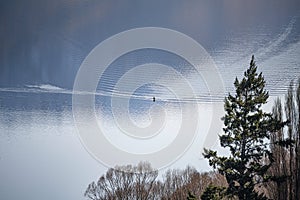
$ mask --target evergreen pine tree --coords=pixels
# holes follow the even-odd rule
[[[284,125],[272,117],[272,115],[263,111],[261,107],[266,103],[269,96],[265,88],[265,81],[262,73],[258,74],[256,66],[253,55],[249,67],[244,73],[244,78],[240,81],[236,78],[234,83],[236,94],[234,95],[229,94],[225,99],[224,110],[225,108],[224,124],[225,126],[223,135],[219,136],[221,147],[225,148],[229,148],[230,156],[218,156],[216,151],[204,149],[204,157],[208,159],[210,165],[224,175],[228,183],[228,187],[226,191],[226,196],[237,197],[242,200],[251,199],[268,199],[261,193],[259,194],[255,188],[268,179],[266,173],[273,161],[269,146],[269,141],[270,133],[280,129]]]
[[[196,200],[195,194],[194,196],[189,190],[187,200]]]
[[[222,187],[215,186],[213,185],[209,185],[205,190],[201,196],[201,200],[220,200],[224,199],[225,195],[226,188]]]

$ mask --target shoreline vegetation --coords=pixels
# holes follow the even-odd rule
[[[188,166],[184,169],[169,169],[163,174],[161,179],[158,178],[158,171],[152,168],[150,163],[142,162],[135,166],[130,165],[111,168],[95,182],[89,184],[83,196],[90,200],[107,200],[138,199],[142,200],[155,199],[186,199],[190,200],[203,199],[238,199],[242,200],[251,199],[269,199],[288,200],[300,199],[300,77],[295,85],[292,79],[283,103],[279,97],[274,101],[272,112],[268,113],[262,110],[261,106],[268,102],[269,95],[265,87],[265,82],[263,74],[258,72],[253,55],[249,67],[245,72],[242,80],[234,79],[235,93],[227,96],[224,101],[225,115],[222,119],[224,123],[223,132],[219,134],[220,146],[229,150],[229,154],[225,156],[219,156],[217,151],[205,149],[203,155],[208,161],[213,171],[201,173],[192,167]]]

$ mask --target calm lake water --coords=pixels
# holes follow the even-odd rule
[[[198,12],[191,7],[203,8],[199,5],[182,5],[182,7],[173,6],[174,12],[183,14],[179,20],[172,11],[157,10],[160,17],[175,17],[178,23],[168,25],[168,21],[160,21],[158,17],[152,21],[144,14],[136,13],[132,22],[112,21],[112,28],[95,29],[98,20],[104,18],[99,27],[109,27],[109,15],[103,11],[101,15],[93,9],[93,5],[80,6],[70,1],[63,1],[62,5],[56,2],[58,13],[67,15],[63,24],[45,20],[28,22],[31,16],[52,16],[52,14],[43,14],[40,9],[41,5],[32,6],[22,5],[28,12],[17,10],[29,15],[24,20],[29,32],[23,35],[9,36],[9,31],[18,32],[11,25],[3,34],[7,39],[1,52],[0,111],[0,198],[10,200],[18,199],[43,200],[84,199],[83,194],[88,184],[95,180],[107,170],[107,165],[96,160],[82,143],[73,117],[72,106],[72,87],[76,73],[85,56],[100,42],[110,36],[133,27],[156,26],[171,28],[187,34],[202,44],[216,64],[224,83],[225,93],[233,91],[233,81],[236,76],[241,77],[249,64],[252,54],[254,54],[260,71],[264,74],[271,97],[265,109],[270,110],[273,100],[277,97],[283,97],[289,85],[290,80],[297,80],[300,76],[300,24],[298,4],[293,1],[287,7],[277,2],[272,11],[267,11],[268,5],[253,5],[254,8],[263,7],[266,11],[266,19],[262,17],[263,10],[257,10],[259,18],[244,17],[240,22],[235,18],[242,14],[234,10],[235,16],[228,16],[222,21],[218,21],[208,13],[203,14],[208,18],[189,21],[183,16],[198,16]],[[131,153],[142,153],[146,154],[157,151],[171,144],[176,139],[176,133],[183,121],[194,120],[192,105],[198,104],[199,110],[198,116],[199,129],[187,149],[172,162],[166,169],[173,167],[185,167],[188,163],[201,171],[209,170],[207,162],[201,158],[201,150],[211,128],[210,123],[213,118],[213,109],[217,108],[218,115],[222,114],[222,101],[224,94],[210,95],[204,81],[205,77],[194,77],[192,70],[186,61],[175,55],[163,51],[147,49],[130,53],[122,56],[113,63],[100,80],[96,96],[96,114],[99,124],[104,130],[108,141],[124,151]],[[191,84],[195,85],[198,98],[190,99],[184,95],[179,99],[167,88],[152,84],[139,87],[134,94],[128,94],[128,91],[114,91],[114,86],[122,76],[134,66],[154,62],[170,66],[188,77]],[[143,140],[135,140],[122,133],[114,120],[116,116],[112,114],[111,95],[115,92],[118,98],[130,99],[128,112],[117,113],[121,116],[129,113],[131,120],[139,127],[145,127],[155,120],[164,120],[163,131],[154,137]],[[180,81],[169,74],[167,70],[150,72],[162,77],[171,84],[180,88]],[[15,37],[19,38],[18,48],[16,58],[10,55],[14,52],[13,42],[7,42]],[[150,115],[153,104],[166,110],[165,119],[161,110],[153,114],[153,120]],[[157,6],[141,5],[136,10],[147,12],[147,7],[153,12]],[[118,12],[121,8],[113,6],[107,3],[107,11]],[[182,120],[182,109],[190,110],[191,116]],[[73,32],[64,32],[62,27],[67,24],[71,27]],[[210,34],[198,29],[211,27],[215,27]],[[39,31],[36,35],[37,41],[29,37],[31,31]],[[95,31],[102,36],[88,35],[85,30]],[[15,24],[24,16],[20,14],[10,23]],[[211,12],[217,5],[212,4],[204,6]],[[62,44],[58,54],[53,44]],[[239,4],[236,8],[242,12],[245,8]],[[215,128],[220,131],[219,122],[214,122]],[[134,84],[137,79],[133,78],[127,84]],[[121,13],[117,13],[118,18],[126,18]],[[93,13],[83,18],[82,13]],[[152,102],[152,96],[156,96],[156,102]],[[43,40],[50,35],[51,41]],[[10,17],[6,10],[5,19]],[[5,5],[8,10],[13,5]],[[103,154],[111,154],[103,149]],[[135,21],[140,16],[142,21]],[[94,6],[101,8],[103,4]],[[221,9],[229,9],[224,5]],[[252,15],[251,11],[244,15]],[[46,25],[39,25],[44,21]],[[194,25],[192,29],[188,24]],[[76,24],[81,27],[74,28]],[[213,147],[218,148],[213,142]],[[279,19],[274,17],[280,15]],[[249,26],[244,24],[249,22]]]

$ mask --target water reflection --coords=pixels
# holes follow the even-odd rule
[[[65,0],[45,4],[35,1],[34,3],[10,1],[1,4],[1,14],[0,23],[5,28],[1,30],[0,71],[0,187],[1,199],[59,199],[81,199],[88,183],[95,180],[105,171],[105,167],[88,154],[81,143],[74,123],[71,104],[72,87],[76,73],[82,61],[94,46],[113,34],[135,27],[152,26],[166,27],[180,31],[192,37],[204,46],[216,63],[228,93],[233,90],[233,80],[235,76],[241,77],[250,60],[251,55],[255,54],[259,70],[264,74],[271,97],[284,95],[291,79],[300,77],[300,56],[299,1],[252,1],[247,3],[234,1],[179,3],[170,4],[166,2],[161,6],[152,1],[134,6],[125,1],[116,6],[114,1],[101,1],[88,4]],[[102,78],[96,96],[96,114],[100,124],[106,131],[105,135],[113,144],[126,151],[144,153],[148,153],[164,147],[174,140],[173,132],[177,129],[180,122],[178,103],[200,103],[200,130],[189,150],[174,166],[178,167],[193,164],[203,171],[209,169],[206,162],[201,160],[200,149],[210,126],[204,123],[210,118],[213,104],[223,102],[223,93],[211,96],[202,77],[194,76],[193,70],[186,61],[167,52],[148,50],[129,53],[115,61]],[[126,91],[115,91],[114,85],[121,76],[132,67],[150,62],[154,62],[171,66],[191,79],[197,91],[197,99],[186,96],[178,101],[164,88],[154,85],[144,86],[131,95]],[[136,126],[144,127],[150,124],[149,109],[153,103],[151,97],[156,96],[156,103],[169,109],[165,132],[159,137],[160,143],[155,140],[138,143],[134,139],[125,137],[117,128],[112,117],[110,106],[110,97],[112,93],[121,98],[131,98],[129,113]],[[176,85],[177,81],[165,71],[153,72]],[[270,110],[270,104],[265,108]]]

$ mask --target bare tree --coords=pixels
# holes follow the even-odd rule
[[[145,163],[140,163],[138,166],[134,167],[133,166],[134,182],[134,191],[136,199],[141,200],[154,199],[153,193],[152,191],[153,187],[155,184],[156,179],[158,175],[158,171],[153,170],[151,167],[150,163],[144,162]]]
[[[295,106],[294,102],[293,85],[293,81],[291,81],[290,86],[288,90],[288,92],[286,96],[285,108],[285,112],[286,116],[289,121],[288,128],[288,136],[290,140],[293,140],[294,138],[294,131],[295,125],[294,127],[295,119]],[[291,200],[293,200],[295,196],[294,185],[294,179],[293,172],[295,168],[294,165],[295,164],[294,159],[294,146],[291,145],[289,148],[289,172],[290,176],[289,181],[289,194],[288,192],[289,198]]]
[[[300,199],[300,77],[298,80],[298,84],[296,92],[296,117],[296,125],[295,123],[296,128],[295,133],[296,131],[295,142],[295,147],[296,163],[295,167],[296,171],[295,170],[296,177],[295,182],[296,192],[295,190],[296,199]]]
[[[110,168],[105,175],[101,176],[97,182],[92,182],[88,187],[84,195],[91,200],[129,200],[133,199],[140,200],[154,200],[158,199],[165,200],[178,200],[187,199],[188,195],[194,196],[199,200],[206,187],[212,184],[220,186],[227,186],[225,178],[221,175],[215,172],[211,172],[199,173],[195,168],[188,166],[184,169],[170,169],[163,174],[161,180],[157,180],[158,172],[152,169],[149,163],[141,163],[137,166],[128,165],[124,166],[118,166],[115,168]]]
[[[177,200],[186,199],[189,193],[199,199],[206,188],[207,187],[212,184],[220,186],[227,186],[227,183],[224,177],[220,174],[214,172],[210,172],[200,173],[193,167],[187,166],[187,168],[183,170],[175,169],[169,170],[164,174],[163,179],[163,190],[164,196],[160,199],[172,199]]]
[[[158,172],[152,169],[149,163],[140,163],[136,166],[129,165],[125,166],[118,166],[115,168],[110,168],[106,173],[106,174],[100,177],[97,183],[93,182],[89,185],[84,195],[91,200],[112,200],[135,199],[142,200],[155,199],[152,190],[154,187]]]
[[[285,141],[284,131],[282,127],[281,129],[271,134],[270,141],[270,147],[273,157],[274,161],[272,165],[268,171],[270,176],[271,176],[273,181],[266,184],[266,194],[267,192],[270,199],[274,199],[283,200],[288,199],[286,192],[289,188],[287,179],[289,175],[288,160],[289,153],[287,148],[283,145],[279,145],[280,142]],[[272,110],[273,118],[283,123],[283,115],[282,110],[283,112],[281,100],[277,98],[274,103],[273,109]]]
[[[274,163],[269,171],[270,175],[273,176],[274,183],[268,183],[266,187],[268,191],[270,198],[277,199],[300,199],[300,80],[299,78],[297,88],[295,91],[293,81],[291,81],[287,94],[285,98],[285,115],[288,122],[288,128],[286,133],[283,129],[276,132],[271,135],[271,143],[270,147],[274,158]],[[282,122],[282,108],[279,98],[275,103],[273,110],[273,117]],[[286,141],[292,142],[294,145],[286,145],[285,148],[277,143],[285,140],[285,135],[288,137]]]

